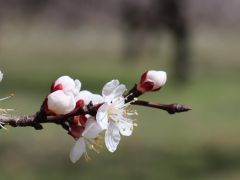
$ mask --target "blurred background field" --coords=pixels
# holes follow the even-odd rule
[[[120,179],[150,179],[155,180],[164,179],[201,179],[205,180],[216,179],[240,179],[240,123],[239,98],[240,63],[239,59],[240,51],[239,15],[235,10],[239,2],[231,0],[231,3],[222,7],[217,1],[209,5],[207,10],[196,2],[192,4],[189,12],[191,16],[189,25],[190,31],[190,53],[189,57],[191,64],[189,81],[183,82],[179,81],[175,75],[173,67],[173,61],[175,53],[173,36],[167,30],[163,30],[160,37],[154,35],[155,48],[147,47],[136,60],[124,60],[122,54],[123,39],[121,30],[114,20],[110,20],[104,16],[101,18],[91,17],[91,22],[69,29],[66,24],[60,25],[51,19],[47,21],[47,14],[49,10],[32,21],[20,16],[12,16],[8,14],[2,18],[0,38],[0,68],[4,73],[4,79],[0,86],[0,98],[14,92],[15,97],[0,103],[1,107],[14,108],[14,114],[32,114],[38,111],[42,101],[48,93],[52,81],[61,75],[69,75],[82,81],[82,89],[86,89],[99,93],[104,84],[112,79],[118,79],[130,89],[134,83],[138,81],[142,72],[149,69],[158,69],[168,71],[168,81],[166,85],[160,92],[145,94],[142,99],[167,103],[177,102],[190,105],[194,109],[187,113],[171,115],[159,110],[137,107],[139,113],[138,126],[130,138],[123,138],[117,150],[113,155],[105,150],[99,155],[92,154],[92,161],[88,162],[82,159],[76,164],[71,163],[68,156],[74,141],[63,129],[54,125],[44,125],[43,131],[37,131],[31,128],[11,128],[7,131],[0,130],[0,179],[24,180],[37,179]],[[220,6],[222,11],[215,15],[211,14],[209,8],[213,10]]]

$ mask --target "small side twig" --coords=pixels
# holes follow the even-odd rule
[[[137,84],[135,84],[131,90],[126,94],[125,94],[124,98],[125,96],[125,103],[131,102],[132,101],[136,98],[142,95],[143,93],[137,89]]]
[[[192,110],[192,108],[188,106],[183,105],[174,103],[175,104],[164,104],[152,102],[143,101],[141,100],[136,100],[138,101],[134,101],[130,104],[137,105],[138,105],[142,106],[155,108],[167,111],[170,114],[172,114],[184,112],[191,110]]]

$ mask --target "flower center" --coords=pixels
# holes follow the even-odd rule
[[[125,123],[134,124],[132,125],[137,126],[137,124],[132,122],[134,121],[136,121],[136,119],[134,119],[134,116],[138,115],[136,110],[134,110],[130,109],[131,102],[125,104],[121,104],[121,105],[117,103],[115,104],[111,103],[109,106],[108,111],[108,117],[109,121],[111,121],[118,124],[119,123]]]

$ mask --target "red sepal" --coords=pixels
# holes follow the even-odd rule
[[[80,138],[82,133],[84,129],[84,127],[77,124],[71,124],[69,128],[69,130],[68,134],[70,135],[76,140]]]
[[[142,75],[141,77],[140,84],[143,84],[146,79],[148,71],[145,71]]]
[[[87,119],[86,117],[82,115],[77,115],[79,116],[74,116],[73,121],[70,123],[69,128],[68,134],[70,135],[76,140],[80,138],[84,129],[85,129],[85,126]]]
[[[84,106],[84,100],[81,99],[77,101],[76,104],[76,108],[80,108]]]
[[[151,91],[152,91],[153,87],[154,87],[154,83],[149,81],[148,82],[144,82],[144,83],[140,85],[140,87],[144,92]]]
[[[51,92],[53,92],[59,90],[63,90],[63,85],[62,84],[58,84],[56,85],[53,83],[51,87]]]

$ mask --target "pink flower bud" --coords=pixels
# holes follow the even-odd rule
[[[67,114],[74,110],[76,103],[76,102],[73,95],[71,93],[67,94],[62,90],[58,90],[48,95],[47,100],[47,109],[52,112],[56,114],[57,115],[62,115]]]
[[[82,92],[81,90],[75,98],[77,104],[76,107],[78,108],[84,105],[88,105],[91,101],[93,104],[94,105],[98,105],[96,104],[102,103],[104,102],[103,97],[97,94],[94,94],[89,91],[83,90]]]
[[[151,71],[146,71],[146,72],[142,74],[141,79],[137,87],[138,90],[142,92],[153,91],[157,91],[165,84],[167,79],[167,75],[166,72],[162,71],[158,71],[150,70]]]
[[[81,90],[75,98],[76,101],[78,105],[77,105],[79,108],[79,102],[80,104],[82,100],[83,101],[83,105],[88,105],[90,103],[91,99],[91,97],[92,93],[86,90],[83,90],[82,92]]]
[[[77,95],[79,93],[81,86],[81,82],[79,80],[75,80],[75,82],[73,79],[68,76],[63,76],[59,77],[52,85],[51,88],[51,92],[57,91],[58,90],[62,90],[66,93],[74,93],[72,94]]]

